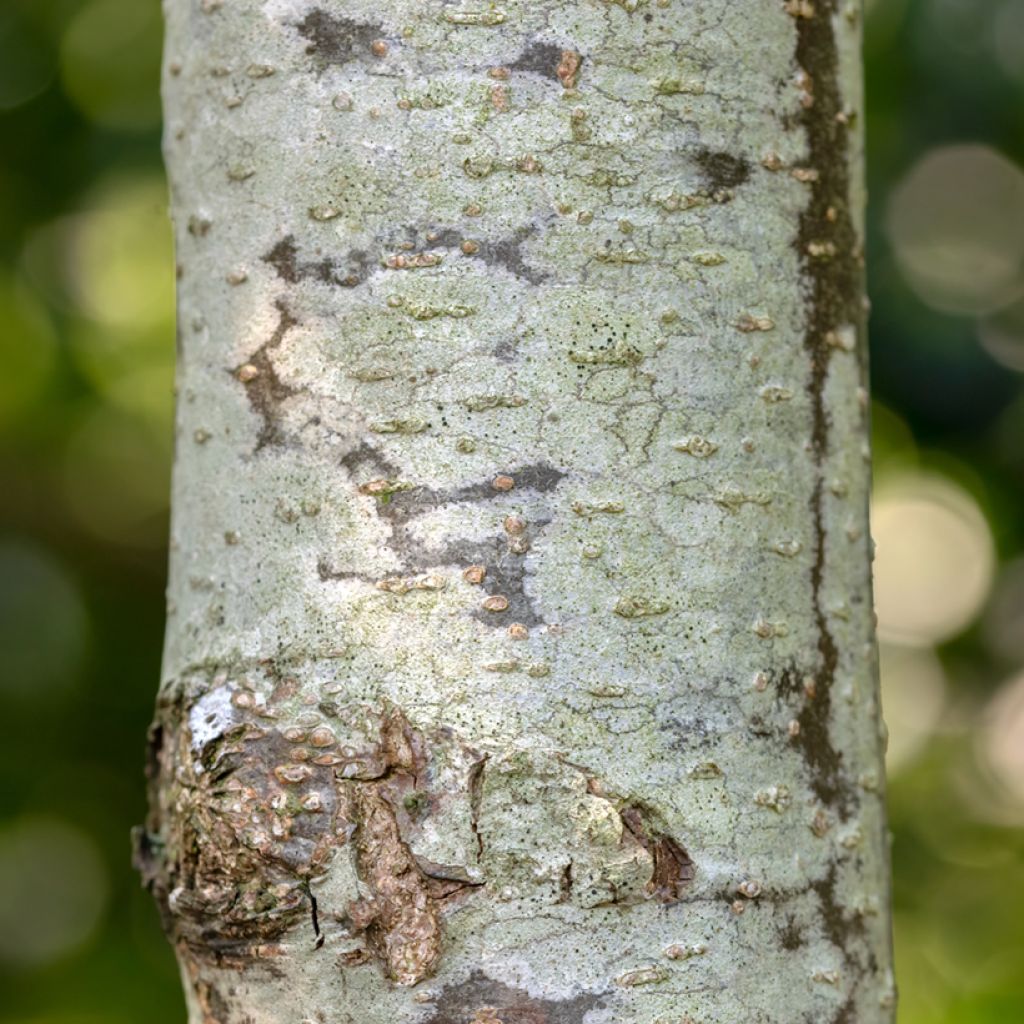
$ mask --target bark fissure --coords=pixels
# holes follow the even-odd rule
[[[311,924],[314,932],[315,944],[315,949],[322,948],[325,938],[320,929],[317,900],[315,895],[311,892],[307,885],[307,895],[310,905]]]

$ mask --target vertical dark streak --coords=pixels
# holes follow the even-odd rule
[[[849,143],[838,78],[839,58],[832,20],[836,13],[836,0],[819,0],[813,17],[796,17],[797,41],[795,57],[798,67],[809,77],[800,122],[807,136],[808,165],[817,175],[810,185],[810,198],[800,218],[797,242],[803,277],[806,307],[804,346],[811,364],[808,390],[812,404],[812,449],[818,474],[810,504],[814,531],[814,559],[811,569],[811,588],[820,662],[814,695],[800,716],[801,743],[813,775],[812,785],[820,799],[846,816],[853,801],[852,787],[843,777],[841,756],[832,744],[829,729],[833,685],[840,655],[821,602],[826,559],[826,530],[824,522],[824,473],[830,442],[825,393],[829,365],[837,331],[852,326],[862,335],[863,273],[850,203]]]

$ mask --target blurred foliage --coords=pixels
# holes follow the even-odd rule
[[[129,866],[128,829],[143,818],[142,747],[159,672],[165,570],[173,356],[173,264],[159,149],[159,0],[0,0],[0,471],[0,651],[0,1021],[39,1024],[178,1022],[184,1018],[177,973],[150,903]],[[1024,1020],[1024,501],[1024,3],[1018,0],[867,0],[868,133],[872,200],[869,229],[879,600],[890,768],[898,971],[902,1024],[993,1024]]]

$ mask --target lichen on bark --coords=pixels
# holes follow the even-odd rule
[[[151,812],[135,848],[182,964],[192,1024],[268,1024],[279,1021],[516,1024],[888,1023],[892,1017],[885,836],[869,563],[861,253],[862,188],[857,5],[723,0],[419,0],[166,0],[166,149],[178,249],[181,340],[167,642],[150,762]]]

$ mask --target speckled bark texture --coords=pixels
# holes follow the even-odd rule
[[[829,0],[166,0],[166,142],[179,261],[180,364],[169,616],[164,675],[151,742],[151,813],[136,852],[182,964],[192,1024],[880,1024],[893,1019],[880,726],[872,620],[862,282],[859,6]]]

